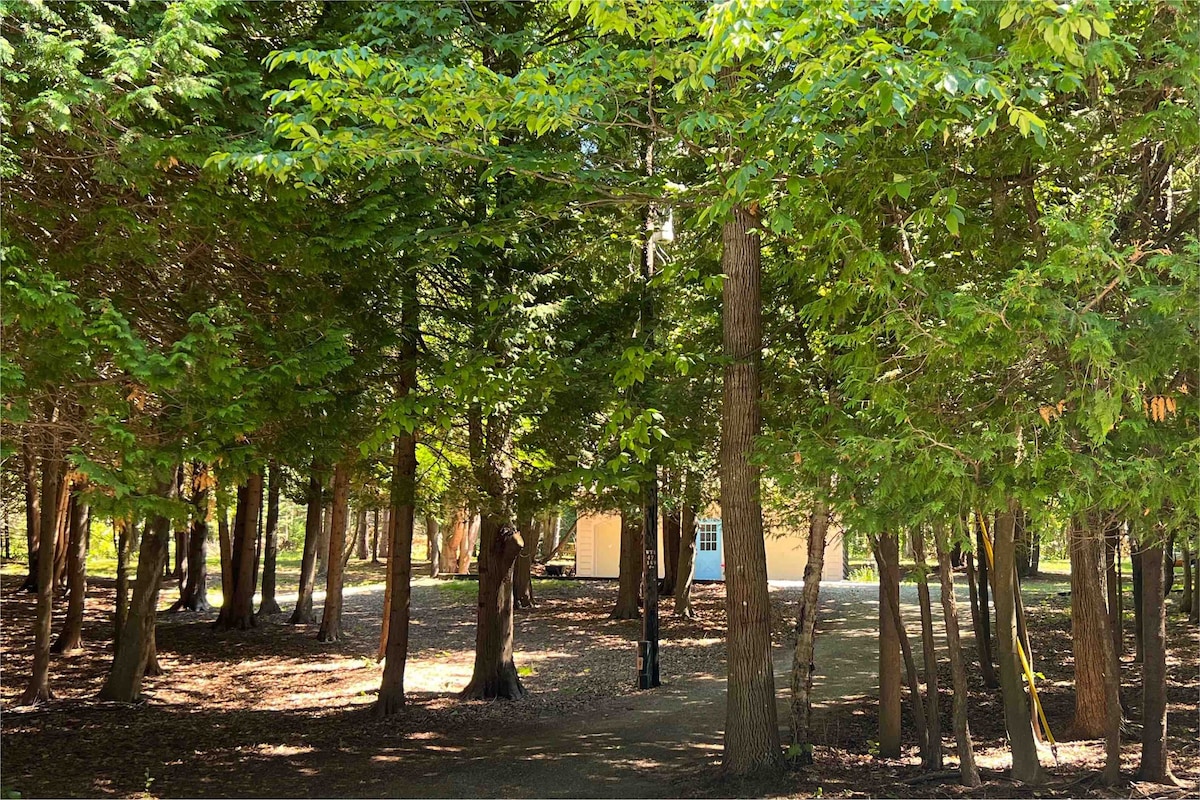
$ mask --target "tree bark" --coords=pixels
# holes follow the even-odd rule
[[[305,529],[300,576],[296,606],[288,624],[311,624],[316,621],[313,609],[313,594],[316,576],[317,551],[321,537],[323,498],[323,488],[315,462],[311,470],[307,496]]]
[[[443,536],[442,552],[440,561],[445,569],[457,574],[462,574],[460,570],[459,555],[464,546],[464,540],[466,535],[465,522],[465,511],[460,508],[455,508],[449,511],[447,518],[448,533]]]
[[[1118,660],[1124,653],[1123,638],[1123,602],[1119,568],[1121,525],[1117,522],[1106,529],[1105,536],[1105,556],[1108,626]]]
[[[553,558],[558,549],[561,519],[557,513],[547,515],[540,547],[539,561],[544,564]]]
[[[1039,762],[1030,715],[1030,709],[1023,684],[1015,615],[1016,605],[1013,529],[1014,521],[1013,509],[1010,508],[997,515],[994,548],[994,567],[996,598],[998,655],[1000,666],[1000,678],[1006,724],[1012,757],[1012,778],[1027,784],[1038,784],[1044,781],[1044,774]]]
[[[513,660],[513,608],[512,591],[513,567],[523,544],[520,534],[509,524],[500,525],[492,514],[484,513],[481,522],[480,563],[477,620],[476,653],[472,679],[460,696],[464,699],[518,699],[525,694]]]
[[[1175,571],[1175,559],[1174,554],[1176,533],[1172,531],[1167,538],[1163,550],[1163,556],[1164,560],[1163,569],[1163,591],[1164,597],[1169,596],[1174,587]]]
[[[255,587],[256,545],[258,538],[258,522],[263,496],[263,474],[255,471],[244,485],[238,487],[237,507],[233,532],[231,566],[232,590],[229,595],[229,603],[222,606],[215,625],[218,630],[246,630],[255,626],[253,599]]]
[[[221,574],[222,609],[231,607],[235,582],[233,568],[233,547],[232,534],[229,523],[228,508],[222,500],[222,496],[218,490],[217,497],[218,540]]]
[[[688,490],[685,486],[685,498],[680,519],[680,542],[674,596],[674,616],[681,618],[694,618],[694,613],[691,607],[691,590],[694,578],[694,564],[697,529],[697,507],[688,496]],[[689,482],[694,484],[696,480],[690,478]]]
[[[344,460],[335,465],[332,492],[332,512],[327,561],[326,593],[321,622],[317,637],[320,642],[337,642],[341,637],[341,620],[343,585],[343,554],[349,519],[348,501],[350,469],[349,464]],[[394,554],[402,558],[405,554]]]
[[[813,685],[815,630],[819,609],[819,592],[824,563],[826,540],[830,519],[827,497],[830,490],[830,481],[823,476],[818,482],[817,493],[809,520],[809,531],[803,587],[799,604],[796,629],[796,643],[794,649],[790,679],[791,687],[790,710],[792,737],[792,752],[796,761],[802,764],[813,764],[813,744],[811,726],[811,697]]]
[[[262,591],[260,605],[258,611],[258,615],[270,615],[283,613],[276,599],[279,509],[282,474],[282,470],[276,462],[272,461],[269,466],[268,477],[268,497],[263,550]]]
[[[56,527],[56,542],[54,556],[54,572],[53,583],[56,590],[65,590],[67,583],[67,571],[69,531],[69,487],[68,489],[68,501],[62,506]]]
[[[37,599],[34,632],[34,653],[31,678],[17,705],[34,705],[54,698],[49,686],[49,669],[52,627],[54,560],[60,509],[65,510],[69,492],[64,444],[56,433],[46,433],[49,442],[40,460],[41,473],[37,568]]]
[[[674,595],[679,565],[681,542],[682,508],[677,505],[667,510],[663,517],[664,576],[661,582],[660,591],[663,595]]]
[[[368,550],[367,525],[367,511],[365,507],[359,507],[355,514],[355,557],[359,560],[367,560],[369,555]]]
[[[164,568],[167,562],[171,525],[170,518],[155,515],[147,524],[141,538],[136,580],[128,613],[109,674],[99,694],[100,698],[122,702],[133,702],[140,698],[142,681],[149,665],[156,662],[155,641],[155,628],[158,598]],[[169,499],[175,495],[178,485],[173,477],[159,486],[159,493]]]
[[[1069,539],[1072,639],[1074,663],[1075,712],[1069,731],[1072,737],[1080,739],[1096,739],[1105,735],[1107,720],[1107,695],[1105,677],[1107,666],[1106,651],[1102,637],[1107,637],[1105,600],[1100,582],[1102,533],[1099,529],[1101,515],[1093,513],[1075,518],[1069,528]]]
[[[86,575],[87,557],[90,535],[90,513],[88,503],[81,498],[77,487],[69,500],[68,586],[69,596],[67,613],[62,630],[52,647],[52,653],[67,654],[82,650],[82,627],[87,586]]]
[[[642,523],[633,513],[623,510],[621,514],[621,529],[618,594],[614,609],[610,612],[609,619],[640,619],[639,595],[642,578]]]
[[[1139,780],[1162,784],[1179,785],[1170,768],[1167,746],[1166,637],[1164,590],[1164,547],[1161,537],[1144,544],[1141,549],[1142,587],[1143,660],[1142,665],[1143,699],[1142,752],[1138,775]],[[1154,536],[1159,531],[1150,531],[1149,535]]]
[[[206,468],[200,462],[194,462],[192,472],[191,522],[187,540],[187,562],[184,581],[179,600],[172,606],[171,611],[182,611],[205,612],[210,610],[211,606],[207,598],[207,550],[209,499]]]
[[[776,774],[782,766],[770,639],[770,620],[761,501],[761,470],[751,457],[761,427],[760,368],[762,346],[761,297],[761,245],[757,207],[735,206],[723,228],[721,265],[724,273],[722,318],[725,365],[724,369],[719,460],[721,501],[726,565],[727,647],[727,697],[723,768],[730,775]]]
[[[990,575],[992,571],[990,567],[983,543],[983,519],[976,514],[976,549],[978,569],[978,587],[980,615],[979,619],[980,625],[977,637],[979,651],[985,685],[992,690],[1000,687],[1000,682],[994,667],[994,652],[991,628],[992,613],[989,595],[991,584]]]
[[[317,578],[327,578],[331,551],[330,542],[332,533],[333,505],[332,500],[327,500],[323,510],[322,523],[317,550]],[[336,556],[340,559],[341,551],[339,548]]]
[[[442,543],[441,527],[436,518],[431,514],[425,514],[427,549],[430,559],[430,577],[436,577],[440,574],[441,568],[440,560]]]
[[[921,696],[918,674],[910,642],[900,612],[898,570],[898,551],[895,551],[895,561],[886,565],[881,553],[881,548],[877,546],[874,551],[882,585],[886,585],[887,591],[881,593],[881,611],[889,615],[898,637],[905,668],[905,674],[909,689],[913,719],[919,742],[923,763],[929,763],[929,745],[928,726]]]
[[[1132,524],[1129,533],[1130,543],[1131,573],[1133,597],[1135,640],[1135,650],[1134,659],[1135,663],[1142,663],[1144,652],[1144,631],[1143,572],[1144,562],[1141,544],[1135,540]]]
[[[880,536],[876,552],[879,584],[879,751],[882,758],[899,758],[901,753],[902,678],[899,631],[891,612],[891,608],[898,608],[899,599],[898,564],[899,557],[897,540],[894,534],[886,533]]]
[[[462,574],[469,574],[472,557],[481,541],[482,537],[482,515],[472,512],[467,515],[466,533],[463,543],[463,548],[460,554],[460,560],[459,564]],[[480,553],[482,553],[482,546],[480,545]]]
[[[925,763],[926,768],[935,771],[940,771],[943,766],[943,755],[941,735],[936,647],[933,633],[931,599],[928,580],[928,570],[925,558],[924,530],[918,525],[912,529],[913,552],[918,580],[918,595],[921,617],[922,643],[926,690],[927,748]]]
[[[20,589],[35,594],[38,590],[38,561],[40,546],[41,505],[39,486],[39,465],[32,433],[25,433],[22,444],[22,465],[25,482],[25,500],[28,573]]]
[[[975,788],[981,785],[979,772],[975,762],[968,718],[969,690],[962,651],[951,561],[947,546],[945,526],[939,520],[933,523],[935,548],[937,556],[941,601],[944,618],[953,689],[953,718],[959,761],[960,782],[964,787]]]
[[[385,608],[387,629],[381,645],[386,658],[379,694],[374,707],[375,714],[380,717],[390,716],[400,710],[405,703],[404,679],[409,637],[411,582],[411,557],[414,523],[417,462],[415,433],[403,433],[396,438],[393,471],[391,527],[389,534],[393,556],[389,558],[387,567],[390,587],[388,602]],[[401,383],[400,396],[407,396],[415,379],[415,341],[405,361],[405,373]]]
[[[1183,564],[1183,585],[1179,608],[1180,613],[1186,615],[1190,613],[1194,600],[1194,577],[1192,565],[1192,553],[1189,541],[1186,537],[1181,548]]]
[[[113,621],[114,625],[113,632],[114,652],[120,647],[120,635],[127,617],[129,597],[129,565],[131,550],[137,537],[135,525],[131,519],[121,518],[113,521],[118,533],[116,579]]]
[[[380,553],[379,545],[381,533],[380,522],[380,511],[377,507],[373,512],[371,550],[371,561],[374,565],[380,563],[379,559]],[[431,561],[437,564],[437,559],[431,555]],[[385,531],[383,535],[387,535]]]
[[[531,570],[534,556],[539,542],[539,525],[536,517],[530,517],[522,536],[524,543],[514,568],[514,601],[517,608],[532,608],[534,604]]]

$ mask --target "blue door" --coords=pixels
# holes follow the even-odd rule
[[[697,526],[697,539],[695,557],[694,578],[698,580],[723,580],[723,557],[722,528],[720,519],[700,519]]]

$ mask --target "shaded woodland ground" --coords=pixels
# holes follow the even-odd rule
[[[873,753],[877,722],[873,585],[847,583],[824,586],[817,654],[815,764],[770,784],[718,782],[725,665],[723,585],[700,585],[695,592],[696,620],[663,619],[663,689],[637,693],[633,681],[633,644],[638,637],[638,623],[605,619],[616,595],[615,582],[537,581],[538,606],[516,616],[517,663],[530,695],[520,702],[461,702],[454,697],[470,678],[474,639],[474,582],[420,580],[414,588],[407,710],[383,722],[369,715],[381,671],[375,660],[382,604],[381,566],[355,565],[343,615],[347,637],[334,645],[317,642],[314,626],[288,626],[280,614],[250,632],[216,633],[210,614],[159,614],[158,651],[165,674],[147,680],[144,704],[128,706],[95,700],[110,663],[111,580],[92,581],[83,654],[56,658],[52,668],[53,701],[31,711],[5,712],[3,727],[4,789],[22,796],[652,796],[792,795],[856,796],[1112,796],[1099,783],[1103,742],[1061,742],[1056,766],[1049,750],[1042,752],[1052,778],[1045,787],[1020,787],[1001,776],[1009,758],[998,694],[985,691],[974,665],[971,724],[985,785],[972,793],[957,786],[955,773],[921,774],[908,721],[905,759],[881,761]],[[1062,575],[1027,583],[1028,615],[1043,701],[1054,732],[1061,738],[1073,708],[1069,607]],[[1196,678],[1200,663],[1195,630],[1169,616],[1169,737],[1175,773],[1186,785],[1177,791],[1134,783],[1133,796],[1189,796],[1200,779]],[[29,666],[32,597],[15,592],[20,580],[6,574],[3,584],[3,703],[12,707]],[[781,701],[798,587],[772,589],[772,625]],[[1122,697],[1128,721],[1140,717],[1139,670],[1126,657]],[[1132,774],[1138,758],[1136,723],[1128,724],[1123,767]],[[943,664],[943,731],[951,731],[948,665]],[[915,619],[911,586],[905,585],[906,619]]]

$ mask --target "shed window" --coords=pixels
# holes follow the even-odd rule
[[[700,551],[717,551],[717,522],[705,522],[700,524],[699,528],[698,547]]]

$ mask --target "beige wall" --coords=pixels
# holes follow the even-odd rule
[[[619,576],[620,540],[620,516],[616,514],[596,514],[581,516],[578,521],[576,547],[576,574],[582,577],[615,577]],[[777,526],[768,528],[765,543],[768,578],[772,580],[803,580],[806,557],[806,535],[796,530]],[[839,528],[833,526],[827,541],[822,580],[843,580],[843,546]],[[660,554],[659,576],[664,574],[663,560]],[[659,549],[662,553],[661,522],[659,532]]]

